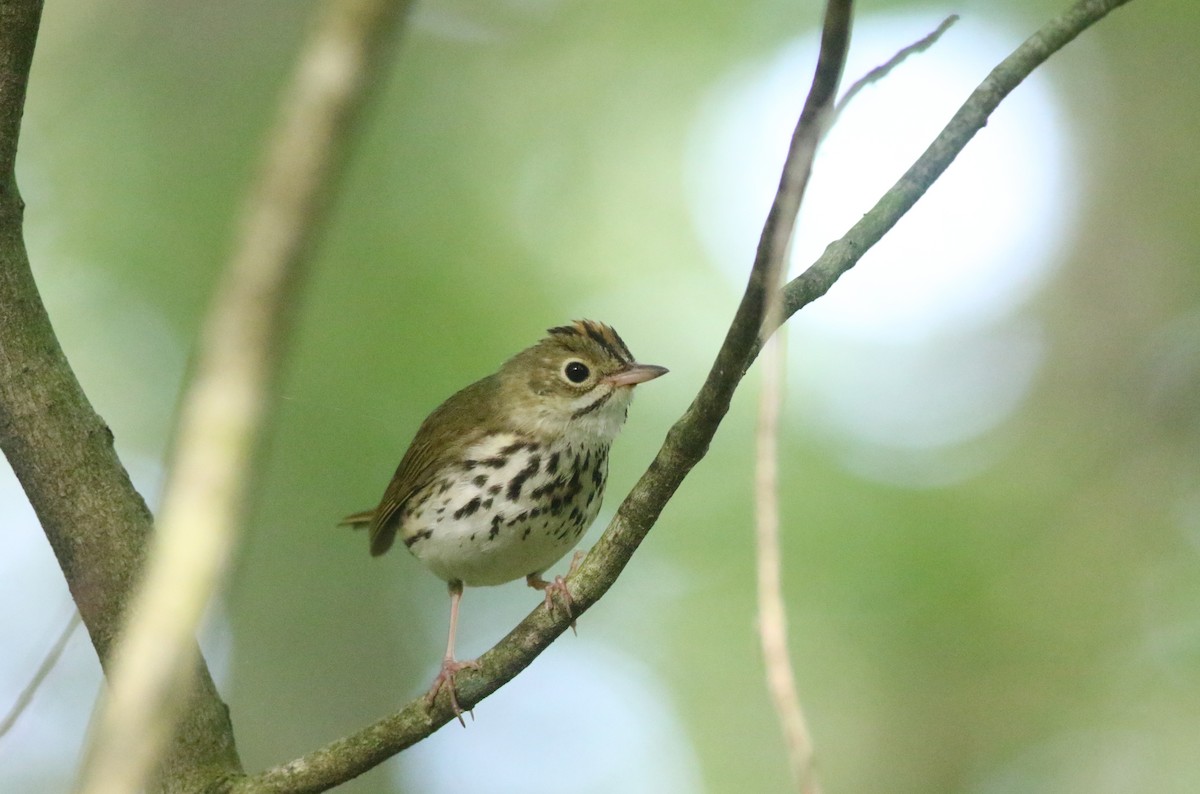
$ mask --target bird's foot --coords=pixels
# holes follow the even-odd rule
[[[564,576],[556,576],[553,581],[543,580],[539,574],[530,574],[527,578],[527,583],[530,587],[544,592],[544,597],[547,610],[553,613],[559,609],[560,603],[567,617],[571,618],[570,628],[577,635],[576,625],[573,612],[574,600],[566,583]],[[568,571],[568,576],[576,570],[584,553],[576,550]]]
[[[438,694],[443,688],[447,689],[452,712],[464,728],[466,727],[463,712],[458,703],[455,686],[455,674],[464,669],[480,669],[479,661],[459,661],[448,657],[443,659],[441,668],[426,696],[427,708],[432,708]],[[473,710],[471,714],[473,719]]]

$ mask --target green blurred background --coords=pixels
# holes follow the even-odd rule
[[[785,583],[794,660],[827,792],[1192,792],[1200,789],[1200,232],[1197,222],[1200,5],[1133,1],[1053,59],[1028,92],[1043,115],[1001,111],[972,147],[1020,129],[1053,129],[1057,143],[1036,159],[991,160],[1032,180],[1056,174],[1042,193],[1003,197],[982,178],[948,196],[970,216],[1035,209],[1036,231],[1001,269],[1037,271],[1006,290],[975,283],[979,311],[943,300],[936,319],[922,302],[943,276],[907,269],[955,232],[957,221],[926,214],[907,258],[879,251],[813,321],[799,315],[790,342],[793,382],[782,454]],[[363,538],[332,527],[339,517],[376,501],[419,420],[443,398],[565,320],[587,316],[614,324],[641,360],[671,367],[671,376],[642,388],[614,455],[606,511],[583,545],[589,546],[701,382],[740,293],[739,276],[752,259],[753,234],[731,230],[728,261],[707,241],[725,216],[761,217],[770,186],[740,184],[780,160],[779,129],[721,150],[711,119],[737,115],[722,98],[813,38],[820,9],[810,2],[471,2],[421,4],[368,117],[306,289],[251,523],[203,643],[232,711],[240,752],[250,771],[285,761],[371,722],[427,688],[443,647],[447,607],[444,585],[403,553],[370,560]],[[48,3],[34,66],[18,167],[33,266],[66,352],[144,492],[153,502],[185,365],[283,83],[315,6],[306,2],[208,3],[78,0]],[[690,476],[610,594],[512,684],[480,705],[466,732],[455,726],[343,788],[361,794],[390,791],[772,792],[790,789],[783,748],[765,692],[756,641],[750,493],[755,380],[752,374],[705,460]],[[0,599],[22,607],[0,620],[0,693],[16,693],[71,610],[60,573],[8,469],[0,481]],[[0,791],[60,791],[69,786],[100,672],[82,631],[28,714],[0,747]],[[1047,3],[971,1],[952,7],[864,1],[858,15],[889,52],[922,35],[952,10],[965,19],[946,36],[947,53],[982,31],[1009,50],[1051,14]],[[536,604],[539,596],[516,584],[466,593],[459,645],[463,657],[483,652]],[[809,206],[833,203],[838,190],[867,208],[879,192],[823,162]],[[936,131],[953,107],[927,110],[900,76],[876,88]],[[891,124],[878,123],[847,160],[890,147]],[[876,278],[874,298],[899,314],[855,318]],[[845,230],[805,225],[815,251]],[[788,114],[801,99],[812,61],[795,73]],[[850,68],[851,79],[883,59],[870,54]],[[890,274],[913,290],[879,290]]]

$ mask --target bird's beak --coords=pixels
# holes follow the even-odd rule
[[[616,386],[633,386],[656,378],[668,372],[667,368],[655,365],[644,365],[635,363],[623,370],[605,378],[605,381]]]

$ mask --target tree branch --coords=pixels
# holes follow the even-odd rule
[[[755,481],[755,531],[758,631],[768,693],[775,710],[787,751],[789,765],[797,791],[803,794],[819,794],[821,789],[815,773],[814,745],[801,702],[789,651],[787,613],[782,587],[782,569],[779,534],[780,521],[778,491],[778,440],[785,367],[785,334],[782,329],[766,343],[762,364],[762,380],[756,436]]]
[[[780,281],[797,213],[820,137],[834,100],[849,41],[851,0],[831,0],[813,85],[794,134],[777,194],[764,229],[745,295],[704,390],[672,432],[677,442],[668,441],[642,480],[619,509],[614,521],[571,579],[574,615],[580,614],[599,599],[616,578],[636,546],[623,545],[624,535],[616,529],[631,511],[642,514],[640,540],[670,496],[667,492],[649,515],[630,505],[646,490],[644,483],[655,470],[675,477],[671,493],[701,456],[726,410],[739,378],[727,375],[738,370],[729,366],[751,350],[765,315],[768,287]],[[428,711],[424,696],[393,715],[299,759],[236,782],[233,790],[239,794],[255,792],[321,792],[355,777],[432,733],[453,716],[444,699]],[[456,679],[458,702],[467,709],[517,675],[571,623],[557,620],[542,608],[535,611],[501,642],[478,659],[479,673],[460,673]],[[709,416],[696,431],[681,428],[689,415]],[[684,453],[671,447],[686,447]]]
[[[786,246],[792,222],[783,215],[794,210],[785,194],[794,166],[789,160],[781,188],[767,220],[747,288],[725,341],[697,397],[669,432],[657,456],[621,505],[608,528],[570,579],[575,617],[593,605],[614,582],[688,472],[704,456],[741,377],[757,355],[769,275],[768,263]],[[907,178],[882,197],[868,233],[855,226],[854,237],[835,243],[818,263],[822,266],[792,281],[784,290],[783,320],[819,295],[898,219],[949,164],[1008,92],[1054,52],[1126,0],[1083,0],[1047,24],[999,66],[972,95]],[[236,782],[231,790],[240,794],[256,792],[320,792],[360,774],[424,738],[454,717],[442,699],[429,711],[422,696],[388,717],[293,761]],[[569,626],[570,617],[552,614],[540,605],[502,640],[479,658],[480,670],[460,673],[456,680],[459,705],[468,710],[517,675]]]
[[[16,182],[14,168],[29,71],[42,9],[41,0],[7,0],[0,4],[0,445],[36,513],[58,561],[103,668],[108,669],[112,650],[151,529],[151,515],[116,455],[110,430],[88,402],[58,343],[33,278],[22,235],[23,205]],[[197,664],[195,687],[187,704],[185,722],[164,763],[177,778],[197,785],[218,775],[241,772],[227,711],[217,694],[203,662]]]
[[[764,364],[755,460],[755,530],[758,627],[767,687],[788,752],[789,763],[798,792],[818,794],[811,737],[803,713],[788,650],[786,614],[782,593],[778,534],[777,451],[778,419],[782,401],[783,337],[776,338]],[[794,184],[780,186],[779,195],[788,194],[788,229],[778,231],[770,251],[759,255],[770,257],[762,321],[762,327],[777,327],[782,310],[782,294],[779,288],[791,247],[794,225],[820,142],[835,116],[835,101],[848,51],[853,8],[850,0],[830,1],[826,8],[820,53],[812,84],[796,128],[784,173],[796,172]]]
[[[959,20],[958,14],[952,14],[947,17],[930,33],[921,39],[901,49],[886,62],[872,69],[862,77],[856,80],[837,102],[834,109],[834,121],[857,95],[866,87],[882,80],[911,55],[923,52],[933,46],[948,29]]]
[[[1086,29],[1129,0],[1078,0],[1057,17],[1044,25],[997,66],[972,93],[926,150],[898,181],[843,237],[828,246],[822,255],[802,274],[787,284],[784,291],[784,321],[801,308],[821,296],[875,244],[888,232],[949,166],[970,140],[985,124],[1002,100],[1035,69]]]
[[[778,435],[786,366],[784,329],[780,328],[783,292],[775,290],[769,301],[763,327],[779,329],[777,333],[769,337],[764,347],[755,458],[755,523],[758,630],[767,686],[783,734],[794,781],[798,790],[804,794],[819,794],[821,789],[816,776],[813,744],[798,692],[789,651],[787,615],[783,593],[779,532],[778,465]],[[951,15],[931,33],[920,40],[903,48],[886,62],[855,82],[836,104],[819,115],[829,117],[829,123],[811,132],[819,139],[823,137],[849,102],[866,86],[882,79],[909,56],[927,49],[959,18]]]
[[[293,311],[314,239],[348,150],[348,138],[368,89],[390,51],[389,43],[408,4],[402,0],[340,0],[325,5],[284,99],[282,115],[271,141],[263,174],[248,204],[245,223],[202,334],[195,379],[184,397],[178,440],[144,582],[140,585],[110,675],[109,696],[102,704],[85,761],[80,788],[84,794],[117,794],[140,790],[183,707],[180,695],[190,687],[196,655],[193,637],[213,591],[231,556],[252,476],[250,467],[273,394]]]
[[[51,648],[43,658],[30,681],[21,691],[9,712],[0,722],[0,740],[4,737],[13,726],[30,704],[41,685],[57,663],[72,636],[82,620],[78,610],[74,610],[70,619]]]
[[[111,433],[86,400],[59,347],[33,281],[21,233],[23,209],[13,169],[29,69],[41,11],[41,0],[0,1],[0,444],[42,522],[103,665],[109,670],[113,645],[150,532],[150,515],[113,451]],[[759,341],[779,324],[763,324],[765,297],[772,283],[770,261],[792,235],[785,190],[791,159],[768,220],[746,293],[706,382],[582,566],[570,580],[577,614],[594,604],[611,585],[688,472],[703,457],[739,381],[757,353]],[[185,653],[197,666],[196,684],[164,767],[180,790],[202,790],[223,779],[236,791],[322,791],[362,772],[433,732],[452,717],[442,702],[428,714],[422,698],[367,728],[304,757],[251,778],[241,777],[227,714],[197,653]],[[1054,52],[1126,0],[1083,0],[1044,27],[990,74],[921,158],[870,212],[803,274],[785,287],[781,322],[820,295],[898,220],[952,161],[1010,90]],[[459,702],[470,708],[519,673],[568,626],[568,622],[539,607],[481,659],[482,670],[459,677]],[[262,347],[273,352],[272,334],[265,333]],[[269,389],[270,374],[261,374],[259,385]]]

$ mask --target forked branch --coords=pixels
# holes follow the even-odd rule
[[[762,326],[770,280],[766,263],[790,236],[779,224],[785,222],[773,207],[743,300],[714,364],[697,397],[672,428],[653,462],[621,505],[607,529],[569,581],[577,616],[596,602],[614,582],[688,472],[704,456],[742,376],[757,354],[761,339],[774,328]],[[1081,0],[1041,28],[988,76],[909,173],[843,238],[832,245],[815,265],[784,288],[781,322],[820,295],[892,226],[917,200],[984,124],[1003,98],[1050,55],[1127,0]],[[360,774],[434,732],[454,717],[443,701],[430,714],[422,697],[386,718],[293,761],[235,782],[233,792],[320,792]],[[469,709],[513,678],[569,627],[569,619],[538,607],[480,659],[480,671],[463,674],[458,680],[458,701]]]
[[[1030,74],[1056,52],[1109,13],[1131,0],[1076,0],[1066,10],[1043,26],[993,69],[972,93],[916,162],[844,236],[829,245],[823,253],[805,272],[788,283],[784,291],[784,310],[781,321],[785,321],[801,308],[821,296],[898,222],[950,165],[975,134],[985,126],[989,117],[1006,97]]]
[[[111,436],[87,402],[58,347],[33,282],[21,237],[22,206],[12,173],[26,82],[41,9],[40,0],[14,0],[5,4],[4,26],[0,26],[0,444],[33,504],[58,557],[102,662],[108,666],[120,615],[127,612],[132,580],[142,561],[150,517],[112,450]],[[596,602],[611,586],[690,469],[702,459],[741,378],[771,330],[824,292],[920,198],[1013,88],[1058,49],[1127,0],[1080,0],[1046,25],[989,74],[920,159],[865,217],[783,290],[783,308],[777,322],[764,322],[767,300],[779,277],[770,262],[787,247],[794,211],[784,189],[797,162],[790,159],[742,302],[706,381],[690,407],[671,430],[654,461],[625,500],[607,530],[570,581],[578,614]],[[203,753],[184,762],[191,767],[190,781],[206,780],[209,788],[242,791],[316,792],[336,786],[429,735],[452,717],[447,707],[427,714],[423,698],[361,731],[294,761],[250,777],[239,776],[228,721],[203,666],[189,706],[187,736]],[[469,708],[515,676],[568,627],[568,620],[538,608],[481,659],[482,670],[460,677],[459,701]],[[253,404],[271,381],[270,364],[258,375],[237,432],[252,432],[260,412]],[[259,329],[268,360],[278,349],[287,314],[280,310]],[[61,484],[70,481],[72,497],[64,498]],[[194,646],[189,640],[181,646],[186,658]],[[366,6],[370,0],[346,0]]]

